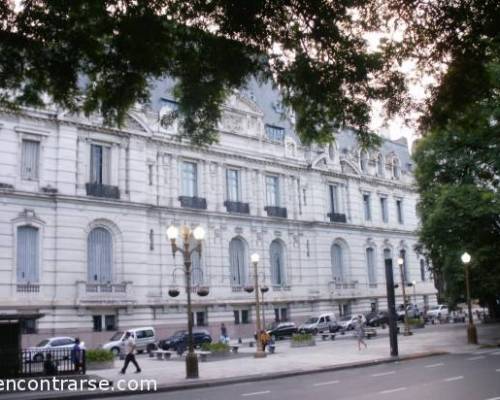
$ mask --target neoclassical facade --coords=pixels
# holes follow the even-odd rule
[[[80,335],[92,346],[105,342],[114,330],[138,326],[154,326],[161,337],[186,325],[186,297],[183,289],[177,298],[168,297],[168,289],[182,285],[183,275],[173,271],[182,266],[181,256],[173,257],[165,230],[170,224],[205,227],[206,233],[201,257],[195,254],[193,284],[208,286],[211,292],[205,297],[193,296],[195,324],[217,334],[219,325],[224,321],[233,337],[251,334],[254,328],[254,295],[242,290],[252,277],[250,254],[260,253],[259,278],[270,289],[264,296],[265,320],[302,320],[323,310],[343,314],[386,308],[384,259],[404,256],[406,281],[413,284],[406,292],[419,305],[434,305],[436,291],[423,259],[414,250],[418,220],[416,213],[417,194],[413,185],[411,162],[406,142],[384,140],[379,149],[361,150],[350,132],[339,133],[336,142],[328,146],[303,147],[294,132],[293,117],[279,106],[279,95],[269,87],[252,84],[251,89],[232,94],[224,108],[219,143],[203,149],[177,139],[176,101],[154,94],[150,105],[133,108],[121,128],[104,126],[101,119],[66,113],[47,105],[46,109],[25,109],[17,113],[0,113],[0,247],[0,307],[3,312],[32,312],[44,315],[37,321],[26,321],[24,341],[29,344],[43,336],[63,334]],[[396,269],[395,278],[399,283],[401,274]],[[401,304],[401,288],[396,293]]]

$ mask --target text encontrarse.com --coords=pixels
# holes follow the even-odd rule
[[[154,379],[142,379],[138,380],[134,379],[129,380],[123,379],[117,380],[114,385],[112,381],[93,379],[76,379],[52,377],[53,378],[31,379],[0,379],[0,392],[50,391],[157,391],[157,381]]]

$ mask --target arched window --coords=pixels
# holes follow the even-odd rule
[[[200,255],[198,251],[193,251],[191,254],[191,286],[195,286],[203,284],[203,274],[204,272],[201,263],[201,259]],[[189,245],[190,249],[195,249],[198,245],[198,241],[192,238],[191,237]]]
[[[378,154],[377,161],[377,170],[378,176],[382,177],[385,175],[385,171],[384,158],[382,154]]]
[[[38,228],[30,226],[21,226],[17,228],[17,283],[37,283],[39,280],[39,232]]]
[[[99,227],[92,229],[88,236],[88,282],[91,283],[103,284],[112,282],[112,272],[113,258],[112,260],[113,246],[112,235],[106,228]]]
[[[393,176],[395,179],[399,179],[401,174],[400,162],[398,158],[396,157],[394,157],[392,163],[392,170]]]
[[[231,282],[231,286],[242,286],[246,284],[247,268],[248,263],[247,248],[246,243],[240,238],[233,238],[229,245],[230,266]]]
[[[345,271],[344,264],[344,256],[342,247],[339,243],[334,243],[331,247],[331,262],[333,279],[337,282],[343,282],[345,277],[344,275]]]
[[[274,240],[270,246],[270,253],[271,275],[271,281],[272,285],[279,286],[284,285],[286,281],[285,272],[285,261],[284,248],[282,243],[278,240]]]
[[[425,262],[422,258],[420,261],[420,269],[421,281],[426,281],[425,270]]]
[[[368,155],[367,151],[362,150],[360,153],[360,167],[362,172],[367,172],[368,168]]]
[[[374,249],[370,247],[366,249],[366,256],[368,275],[368,281],[370,285],[376,284],[376,277],[375,262]]]

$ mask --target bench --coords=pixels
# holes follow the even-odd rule
[[[334,333],[321,333],[322,340],[324,341],[328,339],[329,337],[330,339],[331,340],[335,340],[335,338],[336,334]]]
[[[172,353],[171,351],[161,350],[155,350],[151,352],[153,354],[157,356],[155,357],[159,360],[165,359],[166,360],[170,359]]]
[[[237,345],[231,345],[230,348],[231,346],[231,351],[234,353],[238,353],[239,346]]]
[[[366,338],[369,339],[373,337],[377,336],[377,332],[375,328],[366,328],[365,331]]]

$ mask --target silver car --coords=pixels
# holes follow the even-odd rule
[[[127,331],[130,332],[132,337],[135,340],[137,352],[141,353],[144,351],[150,351],[156,349],[156,339],[155,332],[154,328],[150,327],[142,327],[140,328],[134,328],[123,331],[119,331],[114,334],[110,339],[110,341],[102,345],[102,348],[110,351],[117,356],[121,353],[123,354],[124,350],[123,346]]]
[[[70,348],[71,349],[75,346],[75,338],[71,337],[54,337],[47,339],[43,340],[35,346],[28,348],[25,354],[26,361],[40,362],[44,361],[45,357],[47,353],[51,353],[54,360],[61,359],[69,357]],[[79,346],[84,350],[84,344],[82,341]],[[67,351],[58,351],[63,349],[67,349]]]

